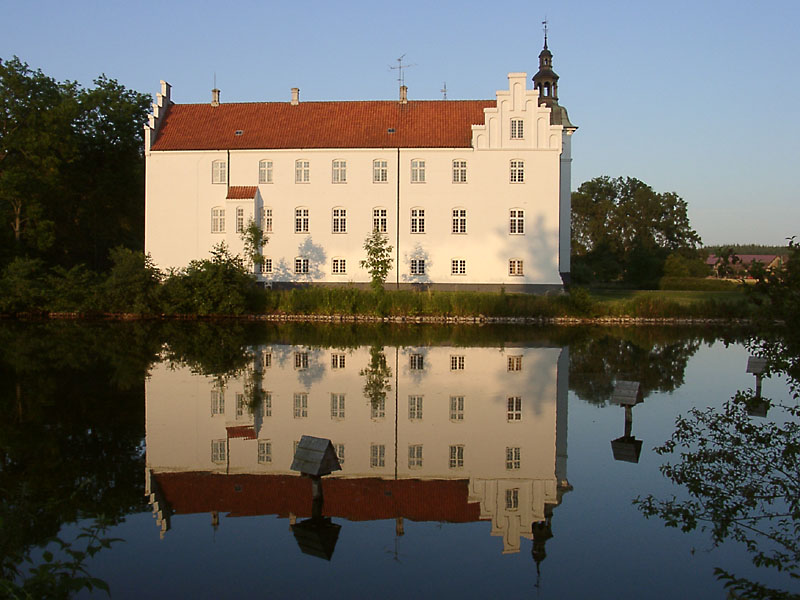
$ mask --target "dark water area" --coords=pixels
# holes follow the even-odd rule
[[[785,572],[753,565],[753,552],[733,539],[715,546],[707,530],[680,531],[657,517],[646,518],[633,499],[685,497],[687,491],[663,476],[658,467],[677,458],[653,452],[674,433],[676,419],[696,407],[720,410],[733,395],[756,384],[748,371],[748,331],[732,329],[680,328],[350,326],[246,323],[30,323],[0,322],[0,492],[0,552],[4,579],[44,595],[89,581],[96,589],[78,591],[76,597],[105,597],[104,581],[112,598],[169,597],[216,598],[239,597],[483,597],[507,595],[541,598],[728,598],[715,569],[797,594],[800,586]],[[312,481],[289,468],[302,435],[330,439],[342,468],[322,479],[323,504],[312,502]],[[53,538],[81,551],[94,538],[78,537],[86,532],[111,541],[77,563]],[[763,380],[762,396],[788,402],[788,381],[776,374]],[[613,394],[619,380],[638,383],[639,399],[627,404]],[[774,408],[755,407],[750,418],[761,424],[786,418]],[[31,567],[51,565],[37,580]]]

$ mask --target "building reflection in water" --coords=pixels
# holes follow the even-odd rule
[[[311,481],[290,470],[296,446],[303,434],[332,440],[343,469],[325,478],[324,516],[355,520],[395,519],[397,535],[403,535],[403,520],[449,522],[490,521],[491,535],[501,537],[503,553],[520,552],[522,538],[534,541],[531,552],[537,564],[545,557],[545,541],[552,537],[551,520],[564,492],[571,489],[567,479],[567,427],[568,349],[548,347],[362,347],[344,350],[284,345],[255,348],[252,367],[236,378],[220,379],[193,374],[190,369],[164,363],[155,366],[146,385],[146,491],[163,537],[175,515],[210,512],[212,524],[219,527],[219,513],[235,516],[276,515],[294,523],[312,516]],[[369,372],[379,354],[386,358],[385,384],[378,394]]]

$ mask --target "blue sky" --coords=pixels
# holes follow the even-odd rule
[[[0,0],[0,58],[16,56],[58,80],[73,79],[87,86],[101,72],[138,91],[156,94],[160,78],[171,82],[175,102],[209,102],[214,75],[224,101],[289,100],[291,87],[301,87],[301,100],[395,99],[398,73],[390,68],[402,54],[410,65],[405,78],[411,99],[437,99],[445,81],[450,99],[488,99],[507,85],[506,74],[512,71],[536,72],[542,43],[541,20],[549,19],[549,43],[559,80],[559,99],[580,128],[573,139],[573,187],[598,175],[638,177],[660,191],[674,191],[688,202],[691,222],[706,243],[785,243],[786,236],[800,235],[800,188],[791,175],[800,169],[800,36],[795,29],[800,18],[799,0],[768,0],[757,3],[699,0],[666,2],[573,0],[509,3],[440,1],[262,2],[153,2]]]

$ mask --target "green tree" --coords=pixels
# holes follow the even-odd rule
[[[253,265],[263,266],[265,259],[263,255],[263,246],[268,243],[269,238],[257,223],[251,217],[248,221],[240,236],[244,245],[243,252],[245,261]]]
[[[360,266],[367,269],[371,276],[371,287],[377,292],[382,292],[384,288],[384,284],[393,264],[393,259],[390,257],[394,247],[388,243],[388,238],[375,228],[367,237],[364,242],[363,248],[366,250],[367,258],[360,261]]]

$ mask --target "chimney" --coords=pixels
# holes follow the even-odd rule
[[[291,105],[299,105],[299,88],[295,87],[291,88]]]
[[[408,89],[406,85],[401,85],[400,88],[400,103],[403,104],[407,104],[408,100],[407,97],[407,93]]]
[[[220,90],[216,88],[215,87],[212,91],[212,97],[211,106],[214,107],[218,107],[220,104]]]

